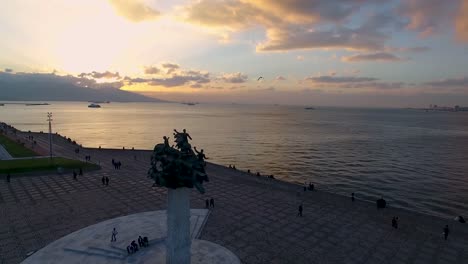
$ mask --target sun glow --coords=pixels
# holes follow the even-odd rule
[[[86,17],[70,21],[66,27],[61,27],[62,30],[56,34],[56,38],[53,44],[57,63],[64,71],[77,73],[81,72],[102,71],[116,68],[122,56],[130,46],[130,43],[136,39],[141,32],[137,24],[129,22],[115,14],[109,5],[98,5],[96,9],[92,11],[90,15]]]

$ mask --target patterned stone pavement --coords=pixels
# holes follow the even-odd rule
[[[243,263],[439,263],[468,263],[468,226],[456,222],[393,208],[378,211],[373,204],[361,201],[351,202],[349,198],[319,191],[303,192],[299,186],[271,179],[261,178],[210,163],[207,168],[211,181],[206,184],[207,194],[202,195],[193,190],[191,197],[191,208],[204,208],[206,199],[215,198],[215,205],[200,238],[222,245],[238,255]],[[152,181],[145,177],[150,155],[150,151],[81,149],[79,155],[74,152],[75,146],[55,135],[54,150],[56,155],[84,159],[84,155],[91,155],[92,161],[101,163],[103,169],[98,171],[87,172],[75,182],[70,175],[58,175],[54,174],[18,177],[12,177],[11,182],[0,181],[0,263],[18,263],[25,259],[27,253],[41,248],[61,237],[84,227],[115,217],[142,212],[165,209],[166,203],[166,191],[161,188],[152,188]],[[39,148],[47,149],[47,135],[34,133]],[[442,229],[446,224],[450,224],[451,232],[447,241],[443,240]],[[112,158],[122,161],[122,170],[113,170],[111,162]],[[392,215],[400,217],[399,230],[391,227]],[[297,217],[297,207],[302,201],[304,208],[304,217]],[[109,176],[110,186],[102,186],[101,176]],[[27,135],[19,132],[18,137],[23,138]]]

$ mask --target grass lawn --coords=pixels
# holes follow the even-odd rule
[[[0,144],[8,151],[10,155],[17,158],[20,157],[28,157],[37,156],[39,155],[35,152],[10,139],[5,136],[0,134]]]
[[[13,160],[0,160],[0,174],[13,173],[35,172],[44,171],[56,171],[59,166],[65,169],[77,169],[81,168],[85,170],[96,169],[100,168],[98,165],[87,163],[78,160],[74,160],[58,157],[54,157],[51,162],[50,158],[21,159]]]

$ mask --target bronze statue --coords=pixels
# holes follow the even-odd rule
[[[191,188],[195,187],[200,193],[204,193],[203,182],[208,181],[208,177],[205,171],[205,161],[206,157],[202,149],[200,152],[195,149],[196,153],[192,150],[191,146],[188,142],[188,139],[192,139],[185,129],[181,133],[174,129],[176,148],[169,146],[169,138],[165,136],[163,137],[164,143],[155,146],[151,160],[151,167],[148,172],[148,177],[153,178],[155,181],[156,186],[165,187],[175,189],[183,187]]]
[[[191,147],[191,146],[188,141],[188,139],[192,140],[192,139],[188,133],[187,133],[185,128],[182,133],[177,131],[178,130],[174,129],[174,136],[176,144],[176,146],[180,151],[184,153],[188,153],[192,152]]]
[[[194,150],[197,155],[197,157],[199,161],[200,162],[205,165],[205,161],[203,160],[208,159],[209,159],[209,158],[205,156],[204,151],[202,148],[201,151],[197,151],[196,147],[194,147]]]
[[[169,142],[169,137],[164,136],[163,138],[164,140],[164,145],[167,149],[168,148],[170,147]]]

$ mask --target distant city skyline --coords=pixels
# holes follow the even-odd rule
[[[49,1],[19,0],[0,3],[0,32],[4,37],[0,43],[0,70],[5,74],[30,73],[53,73],[84,87],[113,87],[171,101],[217,102],[360,106],[428,107],[429,104],[467,106],[468,92],[468,0],[409,0],[405,1],[357,0],[289,0],[285,1],[265,0],[192,1],[118,0]]]

